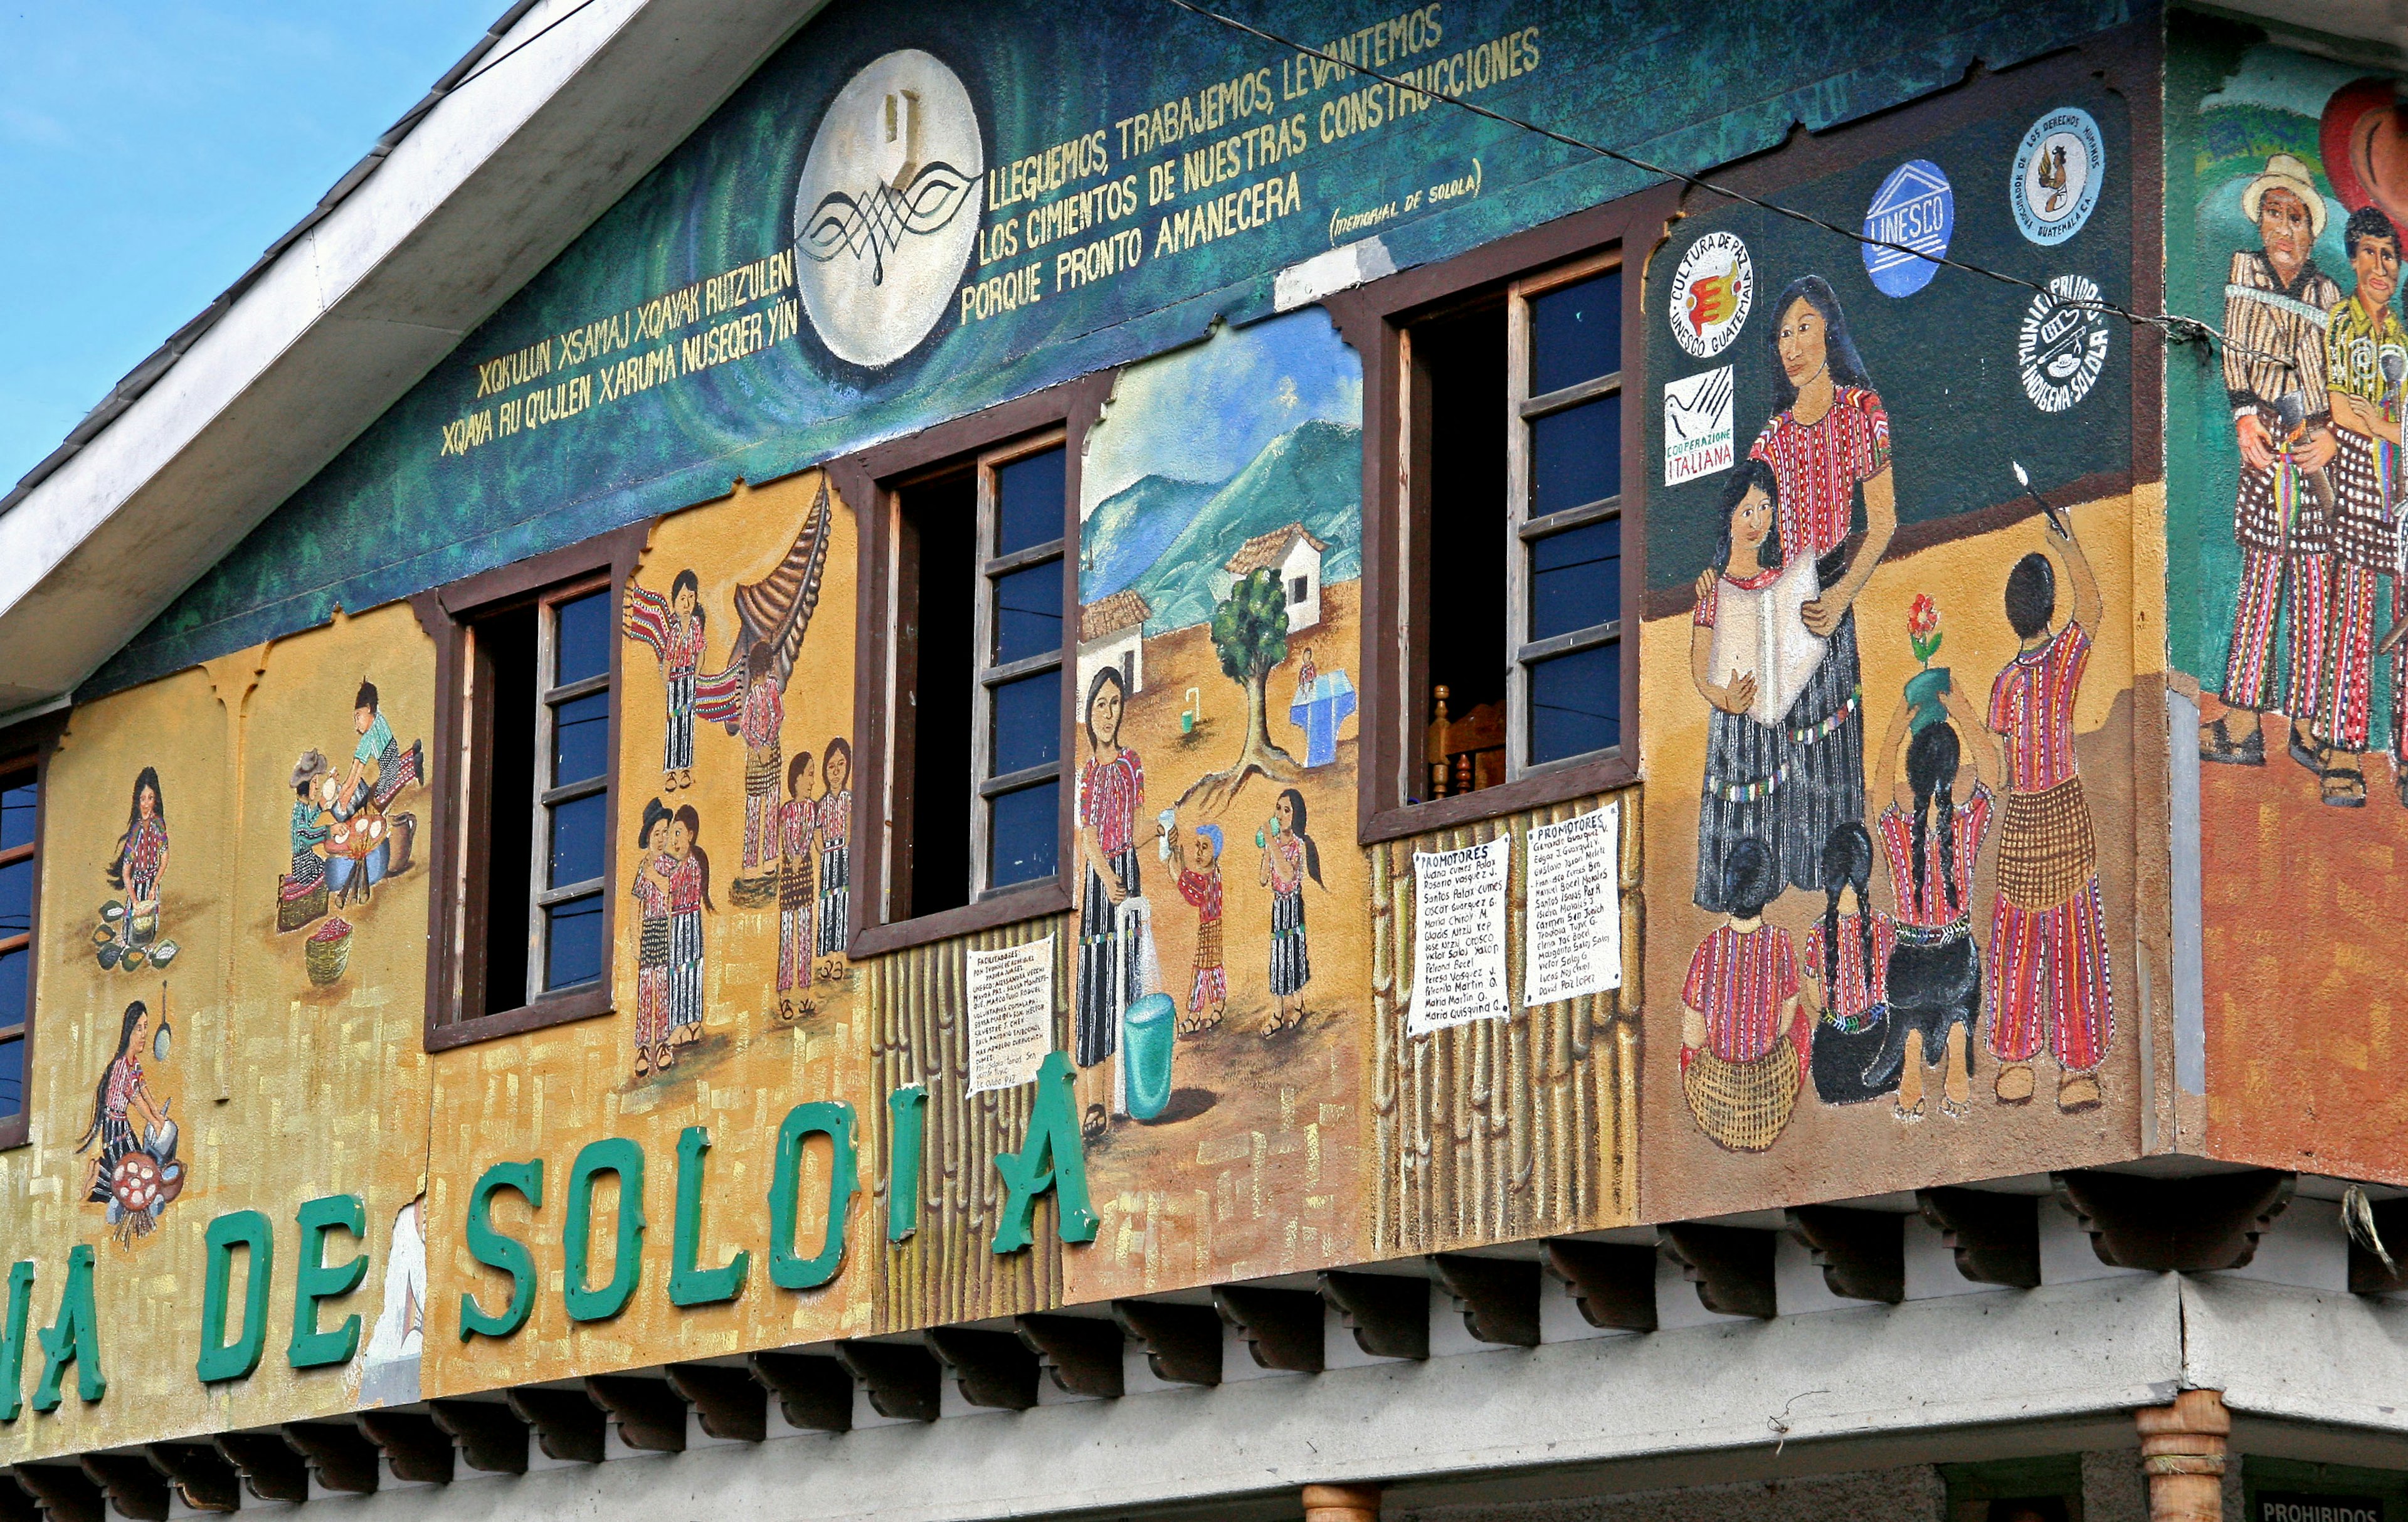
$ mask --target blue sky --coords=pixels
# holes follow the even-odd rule
[[[248,267],[498,18],[508,0],[0,0],[0,196],[11,236],[0,239],[0,288],[7,292],[0,325],[0,491],[50,452],[108,388]]]
[[[1206,482],[1223,481],[1249,463],[1268,440],[1315,418],[1359,426],[1361,408],[1360,364],[1318,309],[1272,319],[1239,332],[1216,327],[1210,340],[1124,370],[1102,424],[1090,433],[1082,473],[1082,514],[1148,473]]]

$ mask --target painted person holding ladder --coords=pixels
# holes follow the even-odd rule
[[[2258,227],[2261,247],[2235,253],[2226,289],[2224,374],[2242,462],[2233,525],[2243,563],[2219,708],[2202,718],[2200,753],[2206,761],[2260,767],[2266,759],[2258,715],[2277,711],[2289,715],[2289,754],[2321,776],[2322,749],[2308,725],[2323,705],[2333,559],[2331,497],[2318,495],[2318,481],[2336,451],[2326,388],[2325,343],[2331,311],[2344,299],[2337,284],[2316,267],[2310,253],[2326,223],[2327,209],[2304,163],[2289,154],[2275,154],[2242,193],[2242,209]],[[2283,649],[2277,649],[2278,625],[2287,625]]]

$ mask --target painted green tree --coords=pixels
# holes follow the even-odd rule
[[[1262,567],[1237,581],[1215,609],[1210,632],[1223,672],[1244,689],[1247,708],[1246,726],[1241,753],[1229,768],[1199,779],[1180,799],[1182,806],[1194,798],[1214,812],[1232,802],[1250,776],[1258,774],[1274,783],[1293,783],[1301,773],[1294,758],[1272,741],[1268,733],[1267,684],[1269,673],[1286,659],[1289,624],[1283,585],[1277,567]]]

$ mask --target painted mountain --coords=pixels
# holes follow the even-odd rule
[[[1209,621],[1214,610],[1211,581],[1245,539],[1298,522],[1327,544],[1323,571],[1325,582],[1345,581],[1360,575],[1361,437],[1359,428],[1316,419],[1274,438],[1246,466],[1216,490],[1134,583],[1153,610],[1148,631],[1158,633]]]
[[[1098,546],[1081,569],[1080,595],[1082,602],[1096,602],[1130,585],[1148,569],[1219,489],[1216,484],[1148,474],[1102,501],[1082,527],[1082,544]]]

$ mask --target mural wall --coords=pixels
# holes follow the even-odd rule
[[[2131,335],[2089,301],[2128,302],[2136,185],[2127,98],[2071,71],[2020,82],[2001,107],[1830,145],[1838,167],[1778,193],[1782,203],[1898,246],[1856,246],[1770,212],[1699,198],[1650,265],[1648,610],[1643,643],[1649,900],[1641,1207],[1651,1219],[1933,1182],[2009,1153],[2034,1169],[2127,1154],[2137,1140],[2133,679],[2147,656],[2134,648]],[[2032,282],[2011,286],[1916,256],[1948,256]]]
[[[2169,635],[2178,687],[2175,742],[2188,751],[2195,725],[2200,981],[2180,1013],[2179,1086],[2203,1107],[2207,1145],[2236,1159],[2398,1180],[2403,1171],[2383,1142],[2408,1115],[2391,1071],[2408,1054],[2393,1026],[2397,982],[2390,960],[2368,949],[2389,941],[2380,900],[2408,831],[2408,760],[2402,761],[2399,422],[2408,351],[2398,290],[2408,195],[2394,79],[2269,45],[2249,30],[2180,12],[2169,31],[2167,230],[2169,306],[2205,317],[2233,340],[2214,357],[2187,353],[2170,366],[2168,449]]]

